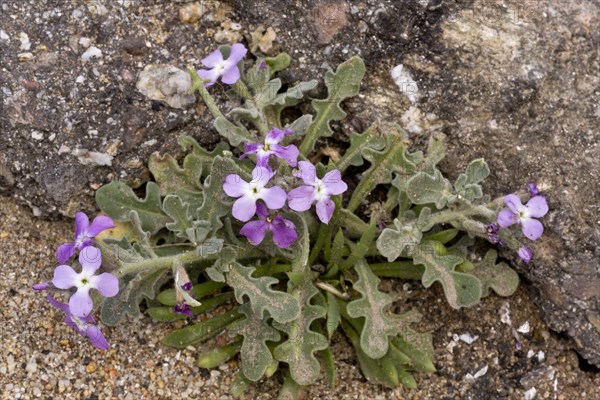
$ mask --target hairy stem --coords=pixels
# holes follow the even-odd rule
[[[192,93],[196,90],[198,91],[202,99],[211,113],[215,119],[220,117],[225,118],[224,116],[218,108],[212,97],[204,86],[205,80],[201,79],[193,68],[189,68],[189,72],[193,83],[191,89]]]

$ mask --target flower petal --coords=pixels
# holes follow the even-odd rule
[[[288,204],[291,209],[297,211],[305,211],[311,208],[314,198],[315,188],[312,186],[301,186],[290,191],[287,196],[288,200]]]
[[[55,307],[58,308],[67,313],[69,313],[69,306],[66,304],[58,301],[51,296],[47,294],[47,298],[50,303]]]
[[[339,170],[335,169],[325,174],[322,180],[326,187],[327,191],[330,195],[338,195],[346,191],[348,188],[347,184],[342,180],[341,174]]]
[[[225,69],[224,73],[222,75],[221,80],[223,83],[231,85],[237,82],[240,78],[240,71],[237,65],[233,65],[230,67]]]
[[[243,44],[239,43],[236,43],[232,45],[230,49],[230,53],[228,58],[228,62],[233,63],[231,64],[237,65],[243,58],[246,54],[247,50]]]
[[[117,277],[109,273],[102,273],[101,275],[90,277],[90,286],[98,290],[103,297],[114,297],[119,291],[119,281]]]
[[[497,221],[498,225],[504,228],[508,227],[518,222],[520,220],[519,219],[518,215],[509,210],[505,209],[501,211],[500,211],[498,215]]]
[[[286,133],[286,131],[277,128],[273,128],[272,130],[268,132],[265,138],[265,143],[270,144],[276,144],[280,142],[282,140]]]
[[[316,211],[319,218],[323,223],[328,224],[330,219],[333,214],[335,206],[334,202],[329,198],[325,198],[318,201],[316,205]]]
[[[39,283],[32,286],[32,289],[38,291],[47,290],[49,287],[49,282],[41,282],[43,283]]]
[[[82,272],[86,275],[92,275],[100,268],[102,261],[101,253],[100,250],[92,246],[88,246],[81,250],[79,256],[79,261],[82,267]]]
[[[504,197],[504,202],[509,208],[513,213],[517,214],[525,208],[525,207],[521,202],[520,198],[514,194],[510,194]]]
[[[87,230],[88,236],[93,237],[97,236],[98,234],[107,229],[114,228],[115,226],[114,221],[110,217],[106,216],[96,216]]]
[[[208,79],[209,81],[204,84],[205,87],[208,87],[214,84],[217,80],[220,75],[220,72],[215,68],[216,69],[208,70],[198,70],[197,73],[200,78],[204,79]]]
[[[281,146],[275,143],[272,147],[276,156],[285,160],[291,167],[295,167],[297,165],[297,161],[299,154],[299,150],[295,145]]]
[[[537,218],[543,217],[549,210],[547,202],[545,196],[534,196],[527,202],[526,207],[528,208],[530,216]]]
[[[265,186],[269,181],[274,174],[270,169],[263,166],[256,166],[252,173],[252,179],[251,183],[255,184],[257,187],[261,188]]]
[[[306,184],[309,185],[315,183],[316,177],[316,167],[311,163],[307,161],[301,161],[297,163],[301,173],[296,175],[297,177],[301,177]]]
[[[54,286],[60,289],[68,289],[76,285],[79,274],[74,271],[73,268],[67,265],[59,265],[54,271],[54,276],[52,282]]]
[[[247,155],[256,153],[259,147],[262,147],[262,145],[258,143],[251,143],[245,142],[244,145],[244,153],[238,159],[242,159],[246,157]]]
[[[524,219],[523,218],[522,222],[522,231],[524,235],[528,238],[533,241],[537,239],[542,235],[544,230],[543,225],[539,221],[532,218]]]
[[[263,188],[260,192],[260,197],[266,204],[268,208],[274,210],[282,208],[284,206],[287,199],[287,195],[285,191],[281,188],[277,186],[274,186],[270,188]]]
[[[266,222],[255,220],[246,223],[240,230],[240,234],[246,237],[251,244],[256,246],[262,242],[264,238],[266,233],[269,229],[269,224]]]
[[[85,213],[81,212],[77,212],[75,216],[75,240],[77,240],[80,236],[84,235],[86,231],[89,226],[89,219]]]
[[[271,230],[273,234],[273,241],[278,247],[283,248],[287,248],[293,244],[297,239],[297,235],[296,228],[293,222],[285,219],[280,216],[276,216],[273,220],[271,226]]]
[[[225,181],[223,185],[223,189],[226,194],[231,197],[240,197],[245,193],[248,186],[248,183],[242,179],[239,175],[235,174],[231,174],[226,176]]]
[[[213,68],[215,67],[224,60],[223,55],[220,51],[220,50],[217,49],[201,60],[201,62],[205,67],[209,68]]]
[[[91,296],[89,294],[89,289],[86,287],[81,287],[70,297],[69,302],[69,307],[70,313],[77,317],[82,317],[87,316],[91,312],[93,308],[93,304]]]
[[[76,250],[75,244],[73,243],[64,243],[58,247],[56,251],[56,257],[60,263],[64,264],[65,263],[75,254]]]
[[[97,348],[103,350],[107,350],[110,346],[109,344],[98,327],[91,324],[87,326],[85,333],[88,338],[89,338],[91,343]]]
[[[525,247],[521,247],[520,249],[519,247],[518,253],[519,257],[527,264],[531,261],[533,254],[533,253],[529,248]]]
[[[267,208],[263,202],[257,202],[256,204],[257,210],[256,208],[256,213],[259,217],[260,219],[264,221],[269,214],[269,212]]]
[[[237,219],[243,222],[250,220],[256,213],[256,200],[248,196],[243,196],[234,202],[232,210],[232,215]]]

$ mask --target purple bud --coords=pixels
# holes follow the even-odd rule
[[[182,289],[188,291],[190,291],[192,289],[192,285],[193,286],[191,281],[189,281],[187,282],[181,286]]]
[[[263,60],[260,65],[260,69],[265,69],[267,68],[267,64],[266,61]]]
[[[521,247],[520,249],[519,247],[518,253],[519,257],[528,265],[531,260],[533,255],[532,250],[526,247]]]
[[[193,313],[190,306],[186,303],[180,302],[181,303],[177,303],[174,307],[174,312],[177,314],[181,314],[185,315],[190,318],[193,317]]]
[[[48,282],[44,282],[32,286],[32,289],[35,290],[40,291],[48,289],[49,285],[49,283]]]
[[[532,196],[536,196],[539,192],[539,191],[535,182],[529,182],[527,185],[526,191],[532,195]]]
[[[500,241],[499,234],[498,236],[499,227],[497,223],[492,223],[488,225],[487,224],[486,228],[490,242],[495,243],[499,243]]]

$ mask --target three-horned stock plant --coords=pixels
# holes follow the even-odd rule
[[[92,301],[105,325],[117,325],[127,316],[139,316],[142,302],[151,318],[160,321],[190,320],[188,325],[165,336],[163,344],[179,348],[200,344],[222,334],[227,343],[207,350],[199,358],[199,366],[212,369],[238,354],[242,364],[232,391],[239,396],[249,384],[282,370],[285,376],[280,396],[294,398],[324,372],[334,386],[336,371],[329,343],[335,332],[341,331],[353,346],[363,373],[372,381],[391,386],[416,387],[413,371],[434,371],[431,336],[410,327],[421,319],[415,310],[400,315],[391,311],[393,297],[377,288],[381,278],[417,279],[427,288],[439,281],[452,308],[473,306],[493,290],[501,296],[512,295],[518,284],[518,275],[504,263],[496,263],[497,253],[491,249],[478,262],[469,252],[477,237],[509,247],[529,263],[533,253],[520,242],[539,238],[543,229],[537,219],[549,210],[533,183],[524,191],[491,201],[479,185],[490,173],[483,159],[472,161],[453,184],[436,167],[444,155],[444,142],[433,137],[426,153],[409,151],[409,137],[397,125],[380,123],[352,136],[343,155],[324,160],[313,153],[318,140],[332,136],[331,122],[345,118],[340,102],[357,94],[366,67],[356,56],[324,75],[328,98],[311,100],[314,111],[289,122],[281,112],[302,102],[317,81],[302,82],[285,90],[275,74],[290,65],[288,54],[257,60],[251,68],[244,69],[245,48],[238,44],[220,48],[201,61],[210,70],[190,71],[194,87],[215,119],[214,126],[225,140],[208,151],[190,137],[180,137],[180,145],[188,152],[181,165],[172,156],[153,154],[148,163],[155,181],[148,182],[142,199],[128,185],[115,181],[97,190],[96,203],[108,217],[99,217],[90,225],[84,214],[78,214],[75,242],[62,245],[56,255],[63,264],[80,249],[81,274],[62,264],[56,269],[54,281],[34,286],[37,290],[77,289],[66,305],[49,296],[51,303],[67,312],[67,322],[101,349],[109,347],[92,319],[89,289],[97,289]],[[229,93],[240,105],[223,115],[206,89],[218,81],[230,85]],[[378,187],[388,191],[383,201],[370,195]],[[94,276],[101,262],[105,272]],[[523,234],[509,226],[521,224]],[[102,238],[93,238],[106,229]]]

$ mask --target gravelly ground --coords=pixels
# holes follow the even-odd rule
[[[55,262],[53,256],[54,247],[71,236],[71,221],[50,222],[33,218],[28,210],[14,204],[13,200],[3,197],[0,201],[0,300],[4,306],[0,309],[2,349],[0,353],[0,391],[3,399],[157,399],[170,398],[229,399],[228,389],[237,369],[235,360],[221,370],[209,372],[195,366],[199,349],[191,348],[180,351],[164,347],[158,340],[173,328],[169,325],[153,323],[149,318],[130,320],[118,327],[102,329],[112,345],[108,352],[97,351],[62,322],[62,316],[48,304],[43,295],[29,289],[32,284],[50,279]],[[453,311],[444,303],[440,290],[424,290],[416,283],[385,281],[381,288],[399,294],[397,305],[401,310],[418,309],[426,315],[419,328],[433,333],[438,373],[417,376],[419,390],[389,389],[368,383],[360,374],[349,346],[342,337],[337,337],[334,346],[339,383],[336,389],[328,389],[323,379],[309,390],[308,399],[522,399],[526,391],[535,386],[538,399],[600,399],[600,373],[581,371],[576,353],[567,348],[567,342],[548,331],[526,290],[522,288],[510,299],[491,296],[475,309]],[[262,382],[245,395],[249,399],[274,399],[281,381],[281,376]],[[514,328],[529,321],[532,333],[520,335],[523,348],[518,352],[510,327],[500,321],[501,310],[508,307]],[[453,340],[453,334],[479,336],[472,344]],[[474,375],[487,364],[488,372],[472,382],[466,374]],[[541,350],[544,360],[537,360]]]

